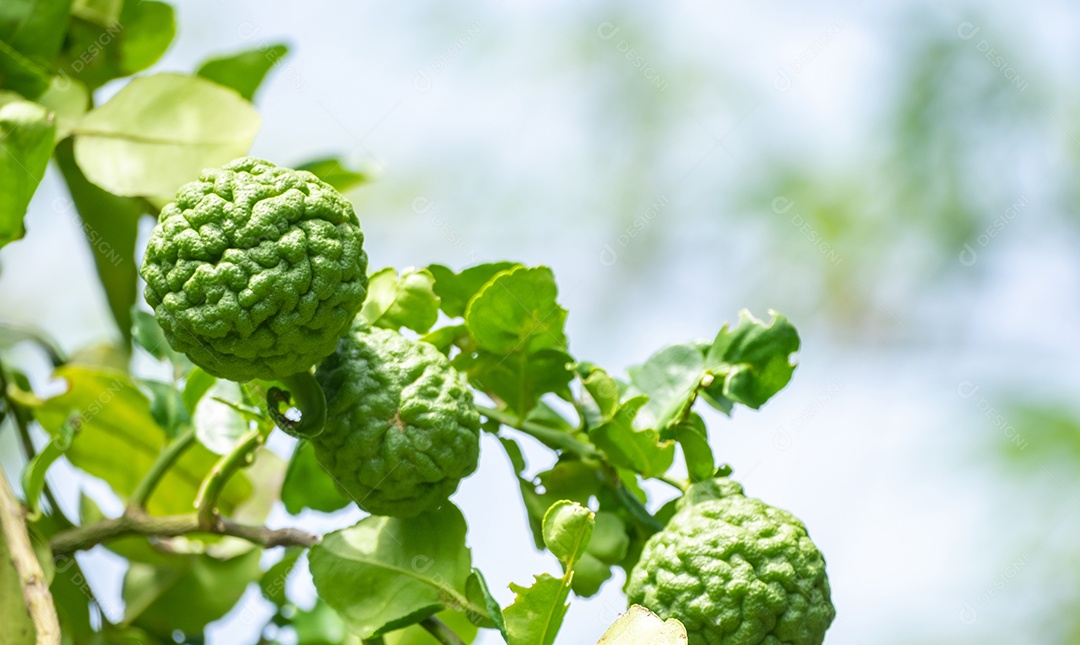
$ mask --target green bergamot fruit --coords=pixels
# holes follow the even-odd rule
[[[368,259],[363,249],[363,234],[351,204],[332,187],[309,172],[276,167],[273,163],[253,158],[239,158],[219,169],[204,170],[197,181],[181,186],[174,201],[163,208],[147,247],[141,273],[146,282],[145,294],[170,345],[210,374],[231,380],[280,379],[306,370],[332,352],[366,299]]]
[[[408,340],[397,332],[357,324],[349,335],[342,339],[337,350],[317,367],[316,378],[326,394],[328,418],[324,432],[312,439],[318,461],[356,503],[372,514],[409,518],[441,504],[456,490],[461,479],[476,470],[479,450],[479,419],[470,390],[442,353],[426,342]]]
[[[803,523],[791,514],[744,495],[740,484],[726,478],[696,483],[678,503],[678,509],[663,530],[648,539],[640,559],[632,571],[627,587],[629,604],[641,604],[665,619],[676,617],[686,626],[690,645],[816,645],[822,643],[826,631],[835,616],[823,556],[810,539]]]

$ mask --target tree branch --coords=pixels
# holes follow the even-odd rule
[[[420,625],[426,630],[442,645],[465,645],[464,641],[445,623],[434,616],[430,616],[422,621]]]
[[[150,537],[174,537],[191,534],[205,533],[237,537],[266,548],[281,546],[311,547],[322,539],[317,536],[295,528],[271,529],[261,526],[242,525],[222,517],[214,517],[209,526],[202,524],[197,513],[159,517],[151,516],[140,510],[130,508],[122,516],[67,530],[55,535],[50,542],[54,556],[64,555],[91,548],[99,544],[120,538],[135,535]]]
[[[30,541],[24,519],[23,508],[16,498],[4,473],[0,468],[0,527],[10,555],[12,563],[19,577],[22,588],[22,593],[26,608],[33,622],[38,643],[48,645],[60,644],[60,630],[56,611],[46,579]]]

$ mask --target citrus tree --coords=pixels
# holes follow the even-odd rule
[[[835,614],[822,558],[798,518],[747,496],[712,452],[701,405],[730,415],[736,406],[758,409],[790,381],[800,340],[794,327],[779,313],[764,322],[745,312],[710,339],[666,346],[621,377],[570,352],[555,276],[549,268],[502,261],[455,269],[444,266],[370,270],[366,249],[388,241],[366,238],[346,192],[366,179],[332,158],[285,166],[245,156],[260,126],[252,100],[261,80],[288,52],[281,44],[208,60],[194,73],[137,75],[99,106],[93,98],[102,84],[139,73],[160,58],[174,37],[173,9],[156,1],[10,0],[0,12],[0,246],[20,243],[25,212],[51,159],[60,172],[94,259],[118,332],[116,342],[67,353],[39,332],[6,324],[0,329],[0,431],[14,433],[24,453],[21,470],[0,478],[0,643],[200,643],[206,626],[229,612],[253,584],[276,611],[262,630],[262,643],[469,643],[483,630],[513,645],[553,644],[572,596],[592,597],[619,567],[626,572],[629,608],[602,639],[604,643],[820,643]],[[527,581],[498,580],[515,594],[504,607],[490,591],[498,572],[481,573],[472,563],[467,533],[499,530],[481,517],[469,523],[451,500],[461,480],[478,469],[482,435],[512,466],[535,543],[512,547],[548,550],[560,565]],[[81,493],[75,514],[60,507],[47,475],[58,460],[107,483],[125,510],[108,517],[92,497]],[[76,554],[100,545],[126,561],[122,611],[107,611],[88,585]],[[300,526],[266,526],[270,509],[332,513],[354,504],[370,514],[353,526],[319,536]],[[26,342],[41,349],[62,388],[39,388],[8,349]],[[314,607],[302,610],[286,592],[286,579],[305,561],[319,595]],[[554,466],[539,473],[527,463],[519,441],[527,436],[554,453]],[[644,481],[663,481],[679,495],[663,506],[650,501]],[[137,225],[144,216],[157,221],[145,249],[136,249]],[[294,436],[288,455],[265,447],[275,431]]]

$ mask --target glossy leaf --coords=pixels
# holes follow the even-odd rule
[[[198,68],[196,75],[237,91],[241,96],[250,101],[254,101],[254,96],[270,70],[288,54],[288,47],[282,43],[273,45],[263,45],[257,48],[226,56],[212,58],[206,61]]]
[[[320,596],[341,615],[356,633],[366,639],[411,624],[451,606],[487,616],[487,610],[468,601],[466,597],[466,583],[472,569],[470,552],[465,545],[466,523],[460,512],[451,504],[446,505],[413,518],[368,517],[353,527],[328,534],[319,545],[312,547],[309,558],[311,571]]]
[[[399,276],[395,268],[386,268],[370,275],[367,298],[360,316],[371,325],[397,330],[404,327],[420,333],[425,333],[434,325],[438,317],[439,306],[438,299],[433,291],[434,277],[425,269],[407,269]]]
[[[692,344],[681,344],[667,347],[655,353],[641,367],[630,371],[632,384],[650,398],[644,409],[640,423],[644,426],[661,430],[678,421],[686,414],[695,401],[698,389],[705,374],[705,362],[700,349]]]
[[[567,366],[573,362],[573,357],[560,349],[545,348],[531,353],[521,350],[507,356],[503,356],[484,351],[473,354],[462,353],[454,361],[455,367],[467,374],[471,383],[477,388],[490,394],[507,405],[510,410],[523,417],[534,409],[544,394],[553,392],[569,398],[568,385],[574,376]]]
[[[687,469],[691,482],[697,482],[712,478],[716,468],[713,453],[707,437],[707,429],[701,417],[695,413],[691,413],[685,422],[681,423],[674,428],[674,438],[679,442],[685,458]]]
[[[17,100],[0,104],[0,248],[12,241],[22,238],[25,233],[23,218],[31,199],[43,176],[54,145],[55,125],[53,118],[44,107],[28,101]]]
[[[466,583],[466,596],[470,603],[487,608],[487,617],[472,613],[467,614],[470,621],[479,626],[494,628],[498,630],[505,640],[506,636],[505,624],[499,604],[492,594],[483,575],[479,569],[474,568],[471,573]]]
[[[88,113],[76,131],[75,154],[80,168],[92,182],[117,195],[171,197],[180,185],[195,180],[202,169],[221,165],[246,153],[259,129],[260,118],[251,105],[234,91],[200,78],[169,73],[136,78],[102,106]]]

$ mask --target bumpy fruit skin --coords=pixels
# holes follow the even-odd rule
[[[324,431],[312,440],[318,461],[360,507],[373,514],[409,518],[441,504],[458,488],[459,480],[475,471],[478,462],[480,421],[471,392],[445,356],[429,343],[408,340],[395,331],[358,325],[339,344],[337,350],[317,367],[316,378],[327,396],[328,418]]]
[[[648,539],[638,564],[633,568],[627,588],[629,604],[641,604],[665,619],[673,617],[682,621],[687,629],[690,645],[819,645],[835,615],[822,555],[811,541],[802,522],[788,512],[744,496],[740,484],[723,478],[692,485],[665,529]]]
[[[259,378],[273,380],[304,371],[332,352],[364,302],[367,286],[367,262],[360,225],[351,205],[335,189],[308,172],[276,167],[271,162],[242,157],[219,169],[204,170],[197,181],[181,186],[174,201],[163,208],[148,245],[141,272],[146,281],[145,296],[172,347],[215,376],[237,381]]]

